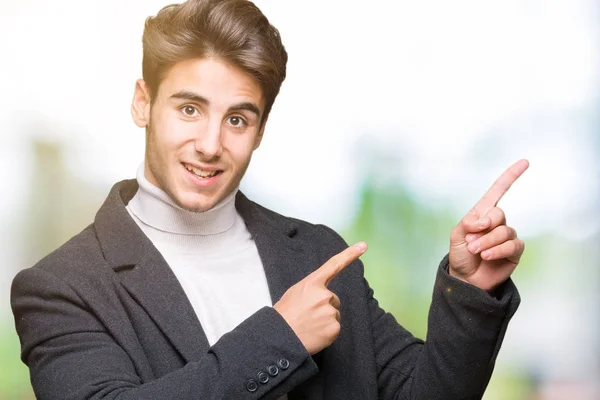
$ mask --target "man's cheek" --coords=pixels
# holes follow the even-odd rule
[[[178,120],[170,123],[167,128],[169,133],[168,135],[168,139],[172,145],[183,145],[187,142],[193,141],[199,136],[200,132],[200,127],[199,123]]]

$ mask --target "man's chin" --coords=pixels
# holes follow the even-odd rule
[[[211,209],[218,203],[217,196],[212,197],[200,196],[196,195],[194,196],[185,196],[188,198],[182,198],[174,199],[175,203],[181,208],[187,211],[198,213],[201,212],[205,212]]]
[[[199,213],[205,212],[210,210],[211,209],[216,205],[211,202],[210,203],[204,202],[197,202],[193,203],[189,203],[184,205],[180,205],[180,207],[190,212]]]

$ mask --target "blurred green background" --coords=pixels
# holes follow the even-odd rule
[[[416,336],[424,336],[436,267],[448,248],[449,232],[503,170],[519,158],[528,158],[532,166],[499,203],[527,245],[525,254],[513,277],[524,300],[510,325],[485,400],[600,400],[600,272],[600,15],[600,4],[584,0],[565,2],[441,0],[409,1],[291,1],[261,0],[256,3],[280,30],[289,55],[288,75],[268,122],[265,140],[256,153],[241,188],[251,198],[283,214],[333,226],[349,242],[365,239],[370,249],[363,257],[368,279],[382,305]],[[140,75],[142,21],[169,2],[154,0],[34,1],[3,4],[0,26],[0,51],[6,55],[0,87],[0,169],[4,186],[0,210],[0,247],[6,259],[0,277],[0,399],[33,399],[26,367],[19,361],[19,344],[9,306],[10,281],[19,270],[30,266],[89,224],[114,181],[133,177],[144,156],[143,132],[133,127],[128,112],[134,82]]]

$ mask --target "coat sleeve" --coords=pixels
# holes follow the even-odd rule
[[[377,381],[380,399],[470,400],[481,399],[490,379],[498,353],[510,319],[514,314],[520,302],[519,293],[510,278],[498,288],[494,296],[474,286],[448,275],[448,255],[441,262],[437,272],[429,314],[426,342],[417,338],[401,326],[391,314],[386,312],[380,307],[368,282],[364,279],[377,371]],[[333,231],[327,228],[333,234],[346,246],[342,238]]]
[[[428,331],[425,343],[413,337],[397,323],[394,317],[380,308],[371,288],[366,283],[378,374],[378,383],[381,399],[421,399],[460,400],[481,399],[489,381],[509,321],[519,304],[519,295],[512,281],[506,281],[498,291],[498,297],[493,297],[484,291],[450,276],[447,272],[447,257],[444,257],[438,270],[428,318]]]
[[[110,399],[120,400],[139,399],[149,400],[156,399],[275,399],[318,372],[318,368],[304,347],[282,317],[271,307],[263,307],[214,344],[202,358],[155,380],[143,383],[131,357],[115,340],[71,287],[51,272],[35,267],[20,272],[13,281],[11,292],[11,304],[22,348],[21,359],[29,366],[32,385],[37,398],[41,400]],[[270,377],[270,384],[248,383],[248,376],[256,376],[257,371],[272,363],[274,359],[286,359],[290,364],[280,368],[276,377]]]

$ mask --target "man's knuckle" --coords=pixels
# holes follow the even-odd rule
[[[509,227],[505,225],[503,225],[499,227],[501,234],[504,237],[502,238],[508,239],[512,238],[512,228]]]
[[[331,291],[327,290],[323,290],[319,295],[318,298],[318,303],[321,304],[327,304],[331,303],[333,294]]]
[[[511,246],[511,250],[513,254],[517,254],[520,250],[520,246],[516,240],[512,240],[511,242],[510,240]]]
[[[341,303],[339,297],[337,295],[333,294],[331,301],[331,303],[337,307],[339,307]]]
[[[339,334],[341,330],[341,323],[337,320],[332,324],[337,335],[338,334]]]
[[[336,320],[333,321],[327,325],[325,329],[329,337],[334,338],[338,336],[341,330],[341,323]]]
[[[332,305],[327,311],[327,316],[331,318],[332,319],[336,319],[337,314],[338,310],[334,307]]]
[[[506,222],[506,216],[504,211],[500,208],[498,208],[498,218],[501,224]]]

